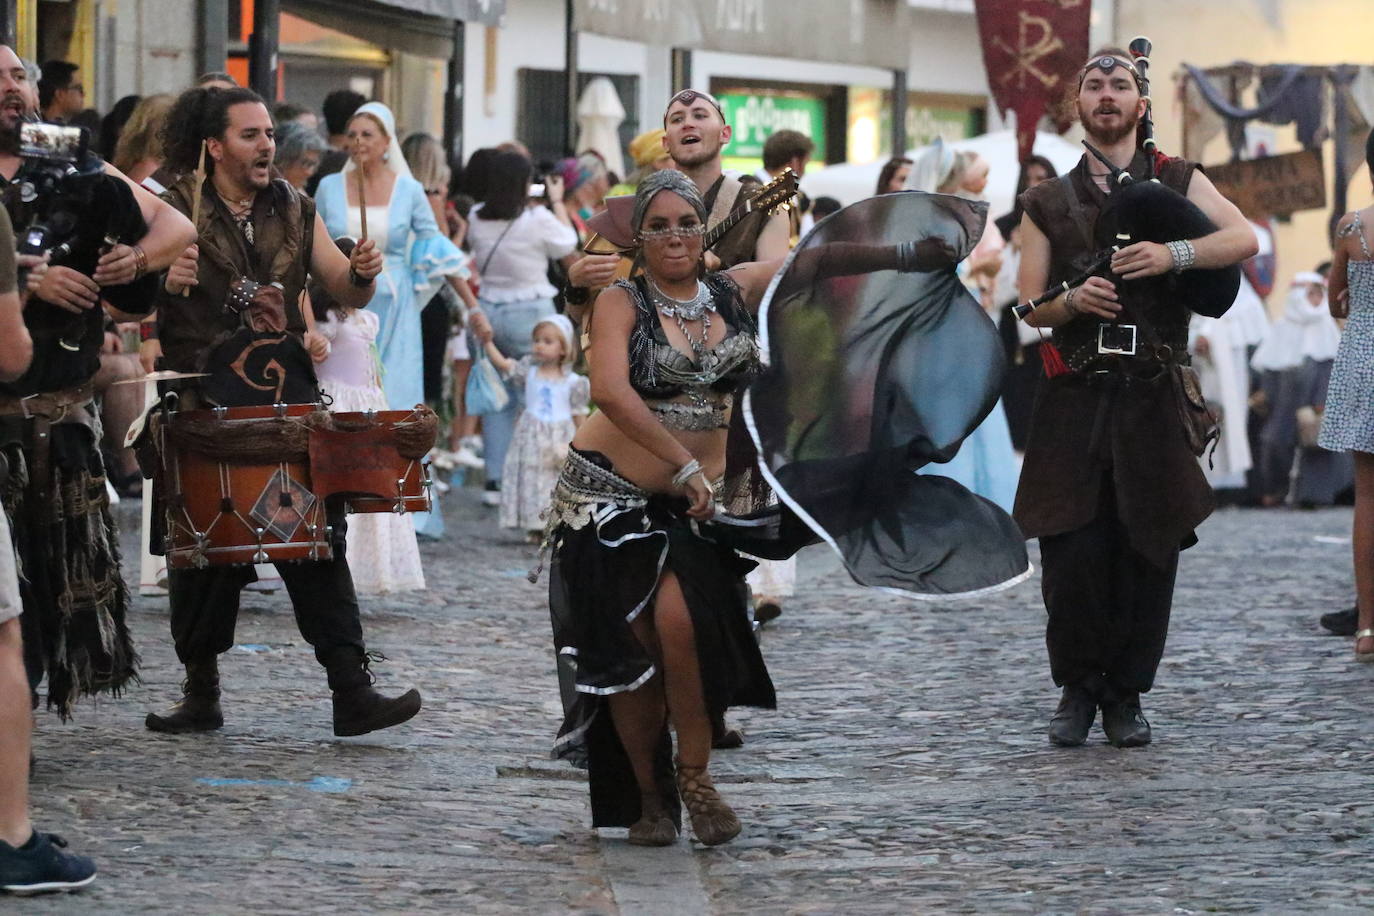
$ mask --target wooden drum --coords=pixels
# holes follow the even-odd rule
[[[310,442],[310,461],[316,492],[322,496],[342,495],[351,513],[406,512],[426,512],[431,510],[430,479],[423,455],[433,444],[436,419],[428,407],[423,409],[330,413],[330,429],[312,431]],[[397,446],[409,440],[420,443],[408,449]],[[418,457],[408,457],[402,452],[420,453]]]
[[[310,464],[304,448],[288,448],[281,432],[292,420],[317,411],[315,404],[207,409],[172,413],[162,436],[162,479],[166,488],[166,558],[169,567],[182,569],[333,558],[323,496],[314,493]],[[283,442],[267,455],[247,456],[248,451],[264,452],[260,443]],[[229,445],[250,440],[249,447],[234,449]]]

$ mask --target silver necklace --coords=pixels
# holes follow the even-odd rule
[[[699,280],[695,296],[689,300],[680,300],[666,294],[650,278],[649,287],[655,308],[660,314],[673,319],[699,362],[707,352],[711,319],[710,315],[714,310],[714,299],[705,284]],[[701,335],[697,339],[687,328],[686,321],[701,321]]]
[[[651,295],[657,310],[664,315],[689,321],[703,320],[703,316],[709,311],[714,311],[714,299],[703,281],[698,280],[696,294],[689,300],[680,300],[666,294],[651,278],[649,284]]]

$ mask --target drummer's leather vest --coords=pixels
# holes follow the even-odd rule
[[[203,185],[198,241],[199,250],[198,283],[186,297],[161,291],[158,300],[159,334],[166,368],[184,371],[207,371],[209,356],[232,336],[246,330],[245,315],[229,307],[230,291],[241,276],[263,284],[278,283],[283,292],[289,349],[294,353],[307,327],[301,303],[313,250],[315,203],[279,178],[257,196],[252,210],[253,244],[247,239],[216,192],[209,178]],[[194,177],[187,174],[161,195],[175,208],[189,217]],[[293,358],[288,362],[297,370],[300,362]]]
[[[1023,193],[1020,200],[1027,214],[1049,240],[1051,253],[1048,289],[1070,280],[1093,265],[1099,255],[1094,244],[1093,233],[1107,198],[1087,174],[1087,155],[1065,176],[1047,181]],[[1129,302],[1131,309],[1143,309],[1145,318],[1163,343],[1168,344],[1178,354],[1186,353],[1190,314],[1183,304],[1176,302],[1142,302],[1140,295],[1134,295]],[[1097,356],[1098,330],[1099,321],[1082,318],[1054,328],[1052,338],[1070,369],[1081,370]],[[1158,177],[1162,183],[1185,195],[1196,163],[1180,159],[1170,159],[1161,166]],[[1133,175],[1144,175],[1144,155],[1138,152],[1128,168]],[[1023,291],[1029,296],[1038,295],[1040,291]]]

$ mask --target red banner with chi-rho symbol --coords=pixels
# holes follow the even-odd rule
[[[1036,128],[1042,116],[1049,114],[1060,131],[1068,130],[1073,118],[1071,101],[1077,92],[1077,73],[1087,59],[1091,0],[976,0],[976,11],[986,72],[994,100],[1003,116],[1010,110],[1016,112],[1019,159],[1023,161],[1032,153]]]

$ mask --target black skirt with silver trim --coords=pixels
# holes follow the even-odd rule
[[[640,817],[640,797],[632,769],[610,718],[607,697],[640,688],[659,673],[655,656],[635,638],[630,623],[650,607],[665,569],[677,575],[693,621],[706,708],[713,719],[734,705],[776,708],[775,692],[750,624],[744,575],[756,565],[719,540],[708,539],[717,526],[698,526],[686,514],[687,500],[648,493],[616,474],[607,459],[599,453],[573,450],[555,493],[550,572],[550,608],[560,665],[571,666],[577,689],[554,747],[554,757],[569,757],[584,751],[588,764],[594,827],[629,826]],[[655,765],[664,802],[677,820],[681,820],[673,779],[671,743],[666,725],[660,738]]]

